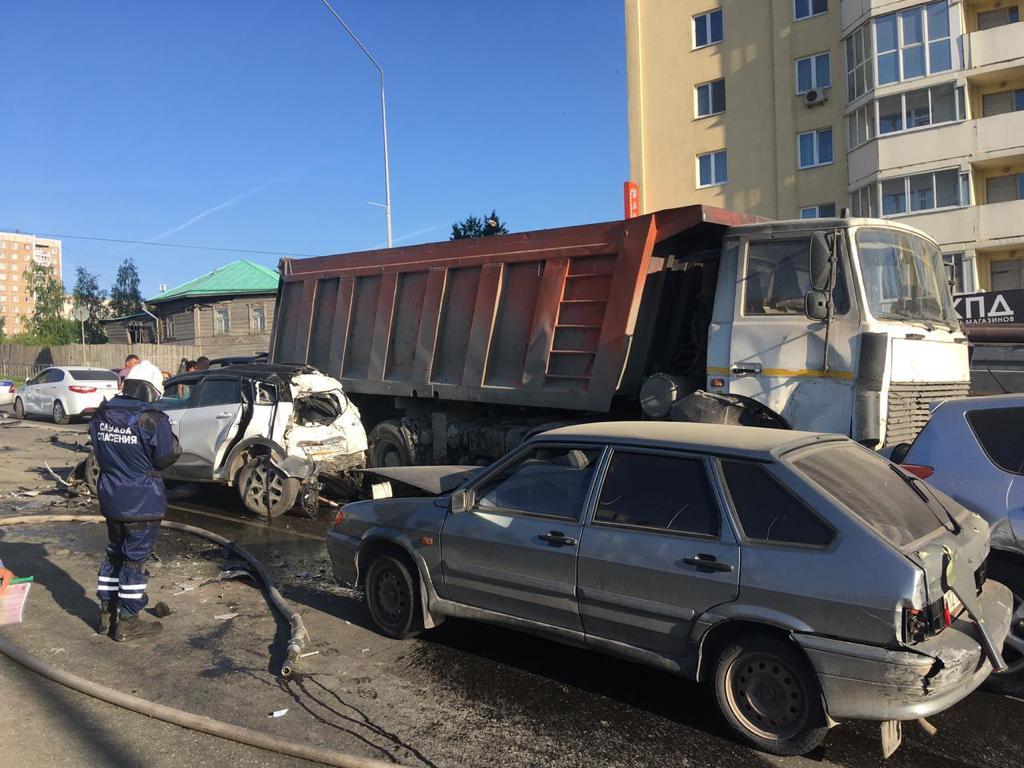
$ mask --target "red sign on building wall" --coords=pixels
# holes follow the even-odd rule
[[[635,183],[627,180],[624,184],[624,218],[628,219],[636,217],[640,215],[639,191],[639,186]]]

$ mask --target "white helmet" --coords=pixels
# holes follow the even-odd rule
[[[150,402],[164,395],[164,383],[163,374],[157,366],[148,360],[143,360],[130,369],[125,378],[125,385],[124,390],[126,395]],[[141,395],[146,388],[135,385],[129,386],[129,382],[142,382],[151,386],[156,393],[156,397],[146,397]]]

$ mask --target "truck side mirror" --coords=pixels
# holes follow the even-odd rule
[[[831,267],[831,249],[825,232],[815,232],[811,240],[809,259],[809,281],[814,291],[826,291],[829,287]]]
[[[814,320],[825,320],[828,316],[828,298],[826,292],[821,290],[810,290],[805,295],[805,313],[808,318]]]
[[[475,495],[473,491],[468,489],[461,489],[454,492],[449,499],[449,511],[455,514],[469,511],[475,504]]]

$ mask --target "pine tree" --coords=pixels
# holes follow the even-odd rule
[[[83,307],[89,311],[89,319],[85,321],[85,335],[87,343],[93,344],[100,343],[106,343],[107,339],[100,321],[107,316],[108,309],[105,302],[106,294],[99,286],[97,275],[79,266],[76,270],[76,280],[72,294],[75,307]]]
[[[491,215],[483,217],[469,216],[465,220],[452,225],[451,240],[509,234],[508,229],[498,216],[496,210],[492,209]]]

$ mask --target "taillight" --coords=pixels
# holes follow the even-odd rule
[[[10,388],[9,393],[12,394],[16,394],[16,387],[13,385],[11,385]]]
[[[97,391],[95,387],[82,386],[78,385],[69,385],[69,391],[81,394],[89,394],[94,393]]]
[[[934,468],[929,466],[909,464],[901,464],[900,467],[923,480],[928,478],[934,474]]]
[[[339,507],[334,518],[333,525],[336,526],[343,522],[344,518],[344,511],[342,507]]]
[[[923,641],[928,635],[929,623],[926,612],[920,609],[904,608],[903,615],[903,639],[905,643],[915,643]]]

